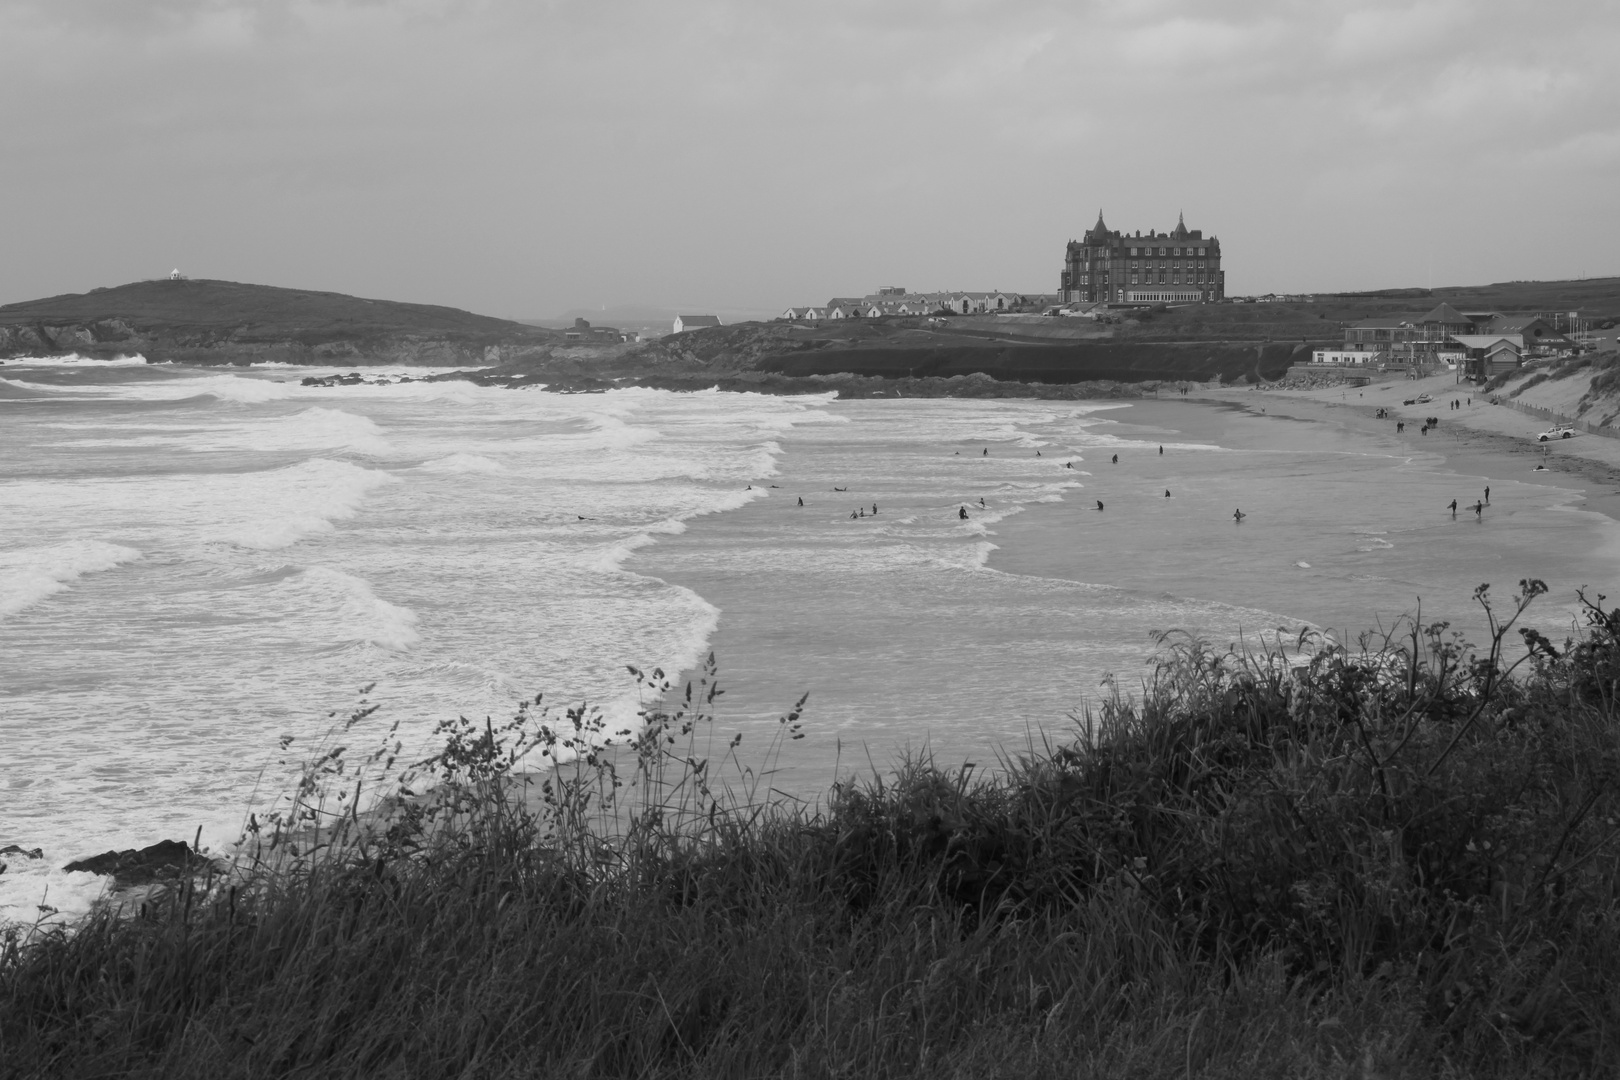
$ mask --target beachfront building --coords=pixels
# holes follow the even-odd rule
[[[1200,230],[1188,230],[1182,218],[1175,229],[1167,233],[1129,234],[1107,229],[1101,210],[1096,223],[1079,241],[1068,241],[1059,290],[1059,303],[1092,302],[1136,304],[1217,302],[1225,297],[1219,238],[1205,238]]]
[[[1575,343],[1538,315],[1506,315],[1492,311],[1462,312],[1445,303],[1422,315],[1396,316],[1363,320],[1346,326],[1341,350],[1317,350],[1312,359],[1317,363],[1410,364],[1465,363],[1468,375],[1489,375],[1518,366],[1526,356],[1543,356],[1571,348]]]
[[[1523,338],[1515,334],[1484,333],[1480,334],[1454,335],[1451,341],[1464,351],[1464,375],[1481,380],[1518,368],[1522,364],[1525,349]]]
[[[677,333],[703,327],[717,327],[721,325],[720,321],[716,315],[677,315],[673,323],[673,332]]]
[[[1572,339],[1559,331],[1541,315],[1505,315],[1493,313],[1493,317],[1479,329],[1485,333],[1516,336],[1520,339],[1523,351],[1533,356],[1543,356],[1570,349],[1575,343]]]
[[[997,290],[988,292],[958,291],[912,293],[898,287],[886,286],[863,297],[834,297],[823,307],[789,307],[778,316],[781,321],[860,319],[912,316],[1008,314],[1013,313],[1044,313],[1062,302],[1055,294],[1026,294]]]

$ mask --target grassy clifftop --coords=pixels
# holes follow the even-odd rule
[[[484,363],[491,349],[528,351],[560,339],[559,333],[448,307],[360,298],[343,294],[213,280],[157,280],[0,306],[0,356],[77,352],[86,355],[143,354],[149,359],[225,363],[258,361]]]

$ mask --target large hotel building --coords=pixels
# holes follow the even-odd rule
[[[1200,230],[1188,230],[1182,220],[1172,232],[1129,235],[1107,229],[1100,210],[1098,220],[1080,241],[1069,241],[1059,289],[1061,302],[1168,303],[1212,302],[1224,299],[1224,274],[1220,267],[1220,244],[1214,236],[1204,239]]]

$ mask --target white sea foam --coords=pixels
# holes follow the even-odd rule
[[[109,878],[87,872],[66,873],[57,864],[72,860],[59,857],[53,852],[40,859],[32,859],[22,855],[0,855],[0,862],[7,866],[0,878],[0,928],[10,924],[38,925],[43,928],[63,926],[88,913],[94,903],[104,895]],[[0,848],[15,841],[0,833]],[[18,846],[27,847],[27,837],[14,838]]]
[[[336,600],[340,623],[336,628],[338,635],[346,640],[367,642],[392,651],[406,651],[417,643],[420,636],[416,629],[417,617],[412,610],[379,599],[365,580],[331,568],[316,566],[302,572],[300,583],[323,593],[328,601]]]
[[[495,474],[508,472],[507,467],[492,459],[481,455],[464,453],[458,453],[423,463],[417,468],[426,472],[450,474],[476,473]]]
[[[17,380],[13,384],[26,389],[67,396],[146,401],[179,401],[195,397],[210,396],[223,401],[252,404],[284,399],[292,396],[296,386],[268,380],[236,375],[211,375],[194,378],[167,378],[155,381],[113,383],[43,384]]]
[[[197,450],[239,449],[266,450],[350,450],[374,457],[393,457],[397,452],[385,435],[383,429],[368,417],[333,408],[315,406],[292,415],[234,425],[210,437],[193,437],[187,442]]]
[[[59,544],[26,548],[0,552],[0,618],[15,614],[69,588],[69,583],[85,574],[108,570],[141,557],[141,552],[131,548],[97,540],[76,540]]]
[[[240,515],[220,529],[219,538],[243,547],[267,550],[287,547],[310,535],[334,530],[334,521],[352,518],[367,494],[379,487],[400,482],[397,477],[348,463],[316,458],[284,469],[255,474],[246,485],[252,501],[238,500]]]
[[[76,367],[101,368],[127,366],[147,366],[147,360],[140,354],[130,356],[120,355],[110,359],[88,357],[75,353],[55,356],[20,357],[0,362],[9,367],[15,366],[36,367]]]

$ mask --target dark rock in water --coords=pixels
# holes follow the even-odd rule
[[[62,869],[67,872],[87,872],[112,876],[119,885],[145,884],[158,879],[176,877],[189,872],[197,872],[209,866],[209,860],[191,850],[184,841],[167,840],[138,850],[111,851],[67,864]]]
[[[26,849],[18,845],[13,844],[0,849],[0,856],[9,855],[20,855],[29,859],[43,859],[43,852],[42,848]]]

